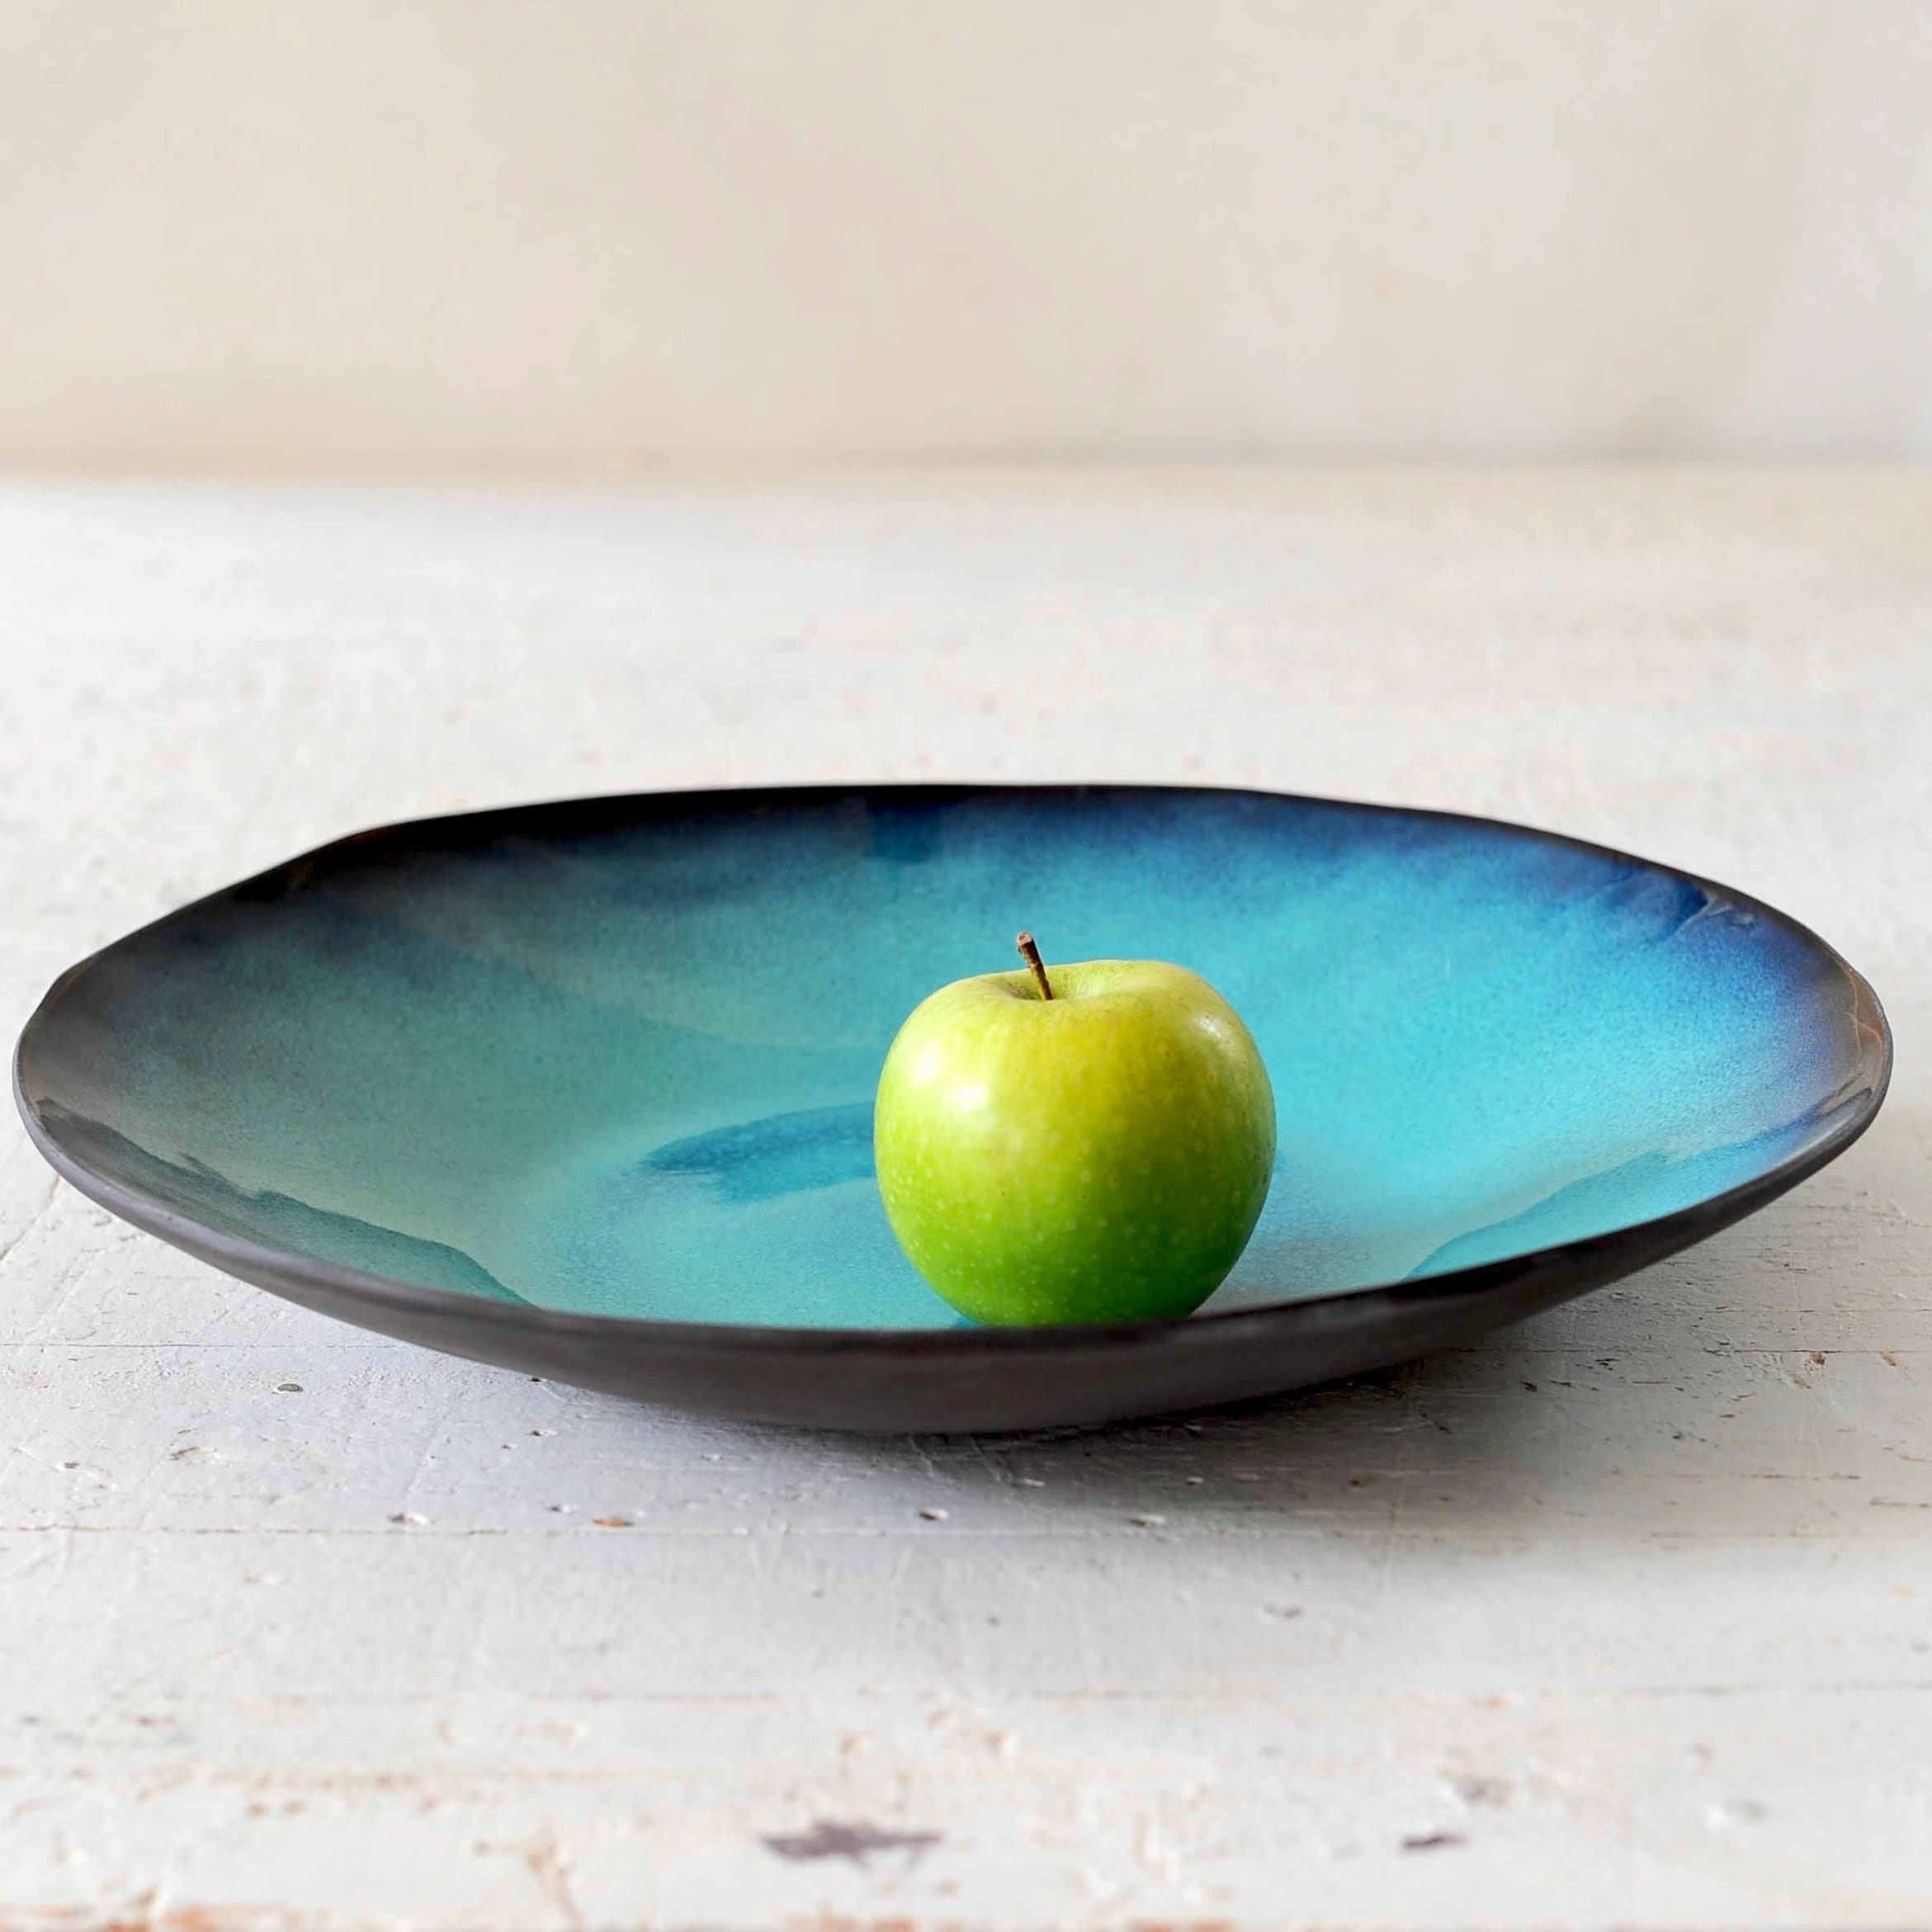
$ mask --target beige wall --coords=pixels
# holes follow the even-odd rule
[[[1932,0],[1616,0],[1266,4],[1190,0],[0,0],[0,462],[291,470],[592,468],[697,451],[1918,452],[1932,444]]]

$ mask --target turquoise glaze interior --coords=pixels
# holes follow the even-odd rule
[[[900,1018],[939,983],[1009,966],[1014,929],[1031,926],[1050,959],[1159,956],[1202,971],[1246,1018],[1269,1067],[1279,1108],[1279,1166],[1257,1235],[1210,1311],[1265,1304],[1455,1270],[1665,1216],[1751,1179],[1821,1141],[1872,1084],[1848,970],[1801,929],[1661,870],[1500,826],[1242,793],[1043,791],[847,796],[779,794],[612,805],[427,824],[352,842],[196,906],[109,949],[69,983],[22,1046],[22,1093],[67,1154],[108,1181],[230,1235],[392,1278],[554,1309],[686,1321],[896,1330],[957,1324],[898,1254],[871,1174],[870,1102],[881,1058]]]

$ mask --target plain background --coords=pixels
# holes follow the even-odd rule
[[[1922,456],[1932,441],[1932,7],[1910,0],[1469,0],[1259,5],[1242,0],[0,0],[0,464],[24,467],[291,473],[588,472],[706,455]]]

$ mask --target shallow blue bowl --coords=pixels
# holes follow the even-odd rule
[[[59,1171],[116,1213],[239,1276],[352,1320],[455,1352],[591,1386],[752,1418],[875,1429],[983,1429],[1090,1420],[1254,1396],[1401,1359],[1602,1282],[1712,1232],[1797,1181],[1849,1144],[1878,1111],[1891,1062],[1886,1023],[1866,981],[1808,930],[1743,895],[1621,854],[1492,822],[1255,793],[1142,788],[909,788],[659,795],[522,808],[398,826],[342,841],[184,909],[72,968],[50,992],[19,1043],[16,1085],[30,1131]],[[1245,1258],[1204,1310],[1184,1322],[1014,1331],[964,1325],[914,1274],[890,1238],[871,1169],[870,1106],[882,1056],[904,1015],[941,982],[1007,966],[1021,925],[1055,958],[1160,957],[1203,973],[1245,1017],[1268,1065],[1279,1106],[1279,1160],[1268,1207]]]

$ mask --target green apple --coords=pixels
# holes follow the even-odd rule
[[[876,1172],[889,1221],[912,1263],[950,1305],[978,1322],[1005,1325],[1118,1321],[1182,1316],[1197,1306],[1223,1279],[1245,1248],[1266,1199],[1276,1146],[1272,1088],[1254,1042],[1231,1006],[1200,976],[1175,964],[1103,959],[1046,969],[1023,933],[1030,969],[961,980],[929,995],[905,1021],[885,1060],[874,1115]]]

